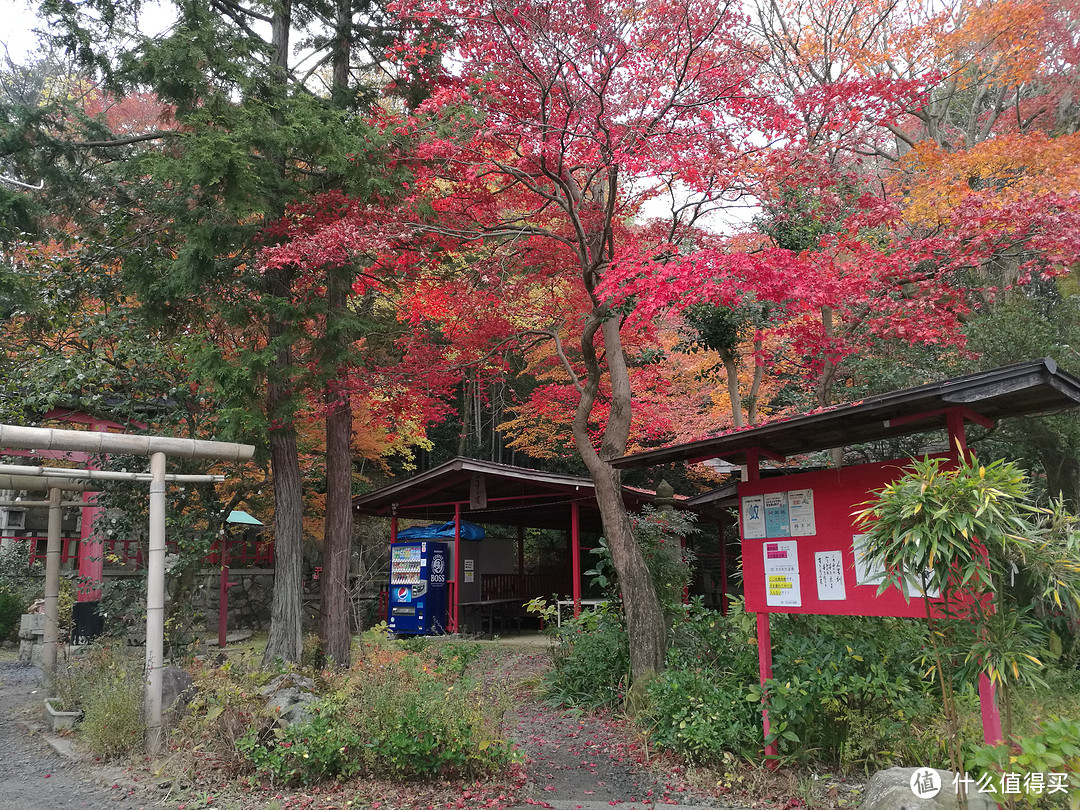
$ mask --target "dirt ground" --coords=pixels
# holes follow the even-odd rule
[[[806,807],[798,801],[785,801],[793,786],[777,780],[778,801],[748,800],[759,791],[728,793],[714,789],[715,775],[685,770],[677,760],[651,752],[638,728],[618,715],[567,711],[545,704],[541,692],[541,676],[549,664],[547,637],[519,636],[479,644],[480,652],[472,667],[512,697],[505,724],[506,738],[516,744],[522,759],[509,773],[484,783],[385,784],[371,780],[329,785],[303,792],[250,791],[207,774],[183,785],[154,775],[138,760],[121,767],[99,763],[65,739],[42,733],[41,682],[38,670],[0,661],[0,810],[68,808],[135,810],[139,808],[166,807],[182,810],[435,810],[439,808],[515,808],[546,807],[556,810],[599,810],[614,806],[623,810],[770,807]],[[46,742],[49,737],[66,755],[59,754]]]
[[[59,753],[44,739],[43,696],[40,670],[10,661],[0,662],[0,810],[31,810],[59,808],[79,808],[83,810],[135,810],[154,806],[155,802],[120,770]],[[55,743],[63,750],[68,750],[65,739],[59,738]]]

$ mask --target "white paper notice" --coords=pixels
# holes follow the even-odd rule
[[[867,565],[864,557],[866,541],[866,534],[853,535],[853,549],[856,579],[856,585],[880,585],[884,578],[885,572],[884,567],[879,564],[872,566]]]
[[[764,498],[764,506],[766,533],[767,538],[787,537],[791,536],[787,495],[786,491],[776,493],[765,493]]]
[[[801,607],[801,595],[799,565],[797,553],[797,541],[788,541],[770,541],[763,544],[765,580],[766,588],[766,605],[780,607]]]
[[[766,529],[763,496],[752,496],[742,498],[742,527],[744,539],[764,539],[766,535]]]
[[[818,599],[822,601],[837,601],[846,599],[846,594],[843,571],[842,553],[839,549],[834,551],[815,552],[815,568],[817,584]]]
[[[816,534],[816,525],[814,509],[813,493],[812,489],[788,491],[788,507],[791,536],[812,536]]]
[[[940,597],[940,590],[934,587],[930,587],[924,595],[923,590],[923,582],[928,581],[930,571],[924,573],[924,577],[918,579],[909,573],[904,579],[904,589],[905,595],[909,598],[921,598],[928,597],[932,599]]]

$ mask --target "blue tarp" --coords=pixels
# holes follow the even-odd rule
[[[397,535],[398,539],[405,540],[438,539],[455,538],[455,525],[453,520],[442,524],[434,524],[424,527],[413,527],[399,531]],[[468,540],[478,540],[484,538],[486,534],[485,529],[462,519],[461,524],[461,538]]]

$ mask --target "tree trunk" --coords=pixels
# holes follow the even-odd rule
[[[763,347],[761,339],[755,339],[753,344],[754,348],[754,368],[753,379],[748,399],[748,407],[747,420],[750,425],[756,425],[758,422],[758,399],[763,377],[764,367],[761,361],[759,360]]]
[[[730,404],[734,427],[740,430],[744,425],[742,402],[739,386],[738,369],[735,357],[732,351],[722,349],[719,353],[724,365]]]
[[[321,607],[320,637],[324,657],[335,666],[347,668],[351,665],[350,647],[351,641],[349,599],[349,566],[353,525],[351,504],[352,474],[351,450],[352,416],[348,396],[327,385],[326,448],[327,493],[325,507],[325,527],[322,576],[320,581]],[[349,281],[345,269],[336,268],[329,272],[327,293],[328,303],[326,327],[327,337],[332,340],[341,333],[338,324],[346,309]]]
[[[302,600],[303,582],[302,485],[294,424],[291,381],[293,358],[286,324],[273,309],[268,315],[268,335],[271,348],[276,345],[273,363],[268,376],[267,411],[270,423],[271,468],[275,506],[275,574],[269,637],[263,660],[264,667],[278,661],[299,662],[302,657]],[[272,62],[283,85],[286,80],[285,72],[288,65],[291,0],[282,0],[275,13],[272,23]],[[292,287],[293,274],[290,268],[278,268],[267,271],[267,290],[271,298],[286,300]],[[280,160],[280,172],[284,175],[284,162]]]
[[[295,433],[290,424],[271,429],[270,438],[272,474],[275,503],[275,572],[269,636],[263,659],[264,667],[279,661],[296,663],[301,660],[303,648],[302,631],[302,599],[303,567],[301,479]],[[277,398],[271,395],[271,403]]]
[[[599,365],[590,361],[590,376],[584,388],[573,422],[575,443],[592,478],[604,530],[618,578],[630,641],[631,678],[638,685],[663,669],[666,655],[666,628],[662,609],[641,550],[634,536],[622,497],[620,472],[610,465],[610,460],[625,454],[628,441],[631,416],[631,391],[625,357],[621,344],[619,319],[604,311],[594,311],[593,322],[600,322],[611,385],[612,397],[608,421],[599,453],[594,447],[588,429],[588,421],[600,383]],[[595,357],[591,330],[586,329],[582,347],[586,357]]]

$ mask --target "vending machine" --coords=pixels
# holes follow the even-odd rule
[[[391,560],[388,611],[388,624],[390,631],[396,634],[430,635],[444,633],[447,622],[447,583],[449,564],[446,544],[432,541],[395,542],[391,546]]]

